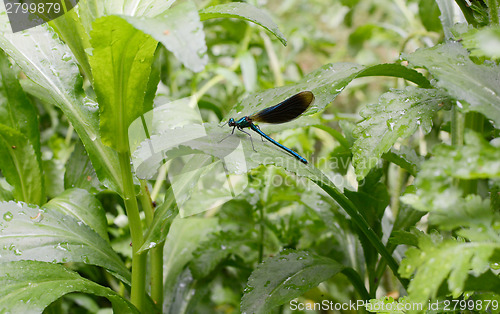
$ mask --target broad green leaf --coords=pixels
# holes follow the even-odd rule
[[[245,313],[267,313],[273,308],[283,304],[301,295],[322,282],[327,280],[341,271],[344,267],[334,260],[303,251],[286,250],[275,256],[267,259],[254,270],[249,279],[241,303],[241,311]]]
[[[0,264],[0,312],[21,313],[41,313],[50,304],[64,295],[73,292],[81,292],[95,295],[107,298],[112,304],[115,313],[140,313],[133,305],[117,293],[110,289],[102,286],[82,277],[77,273],[70,270],[62,265],[50,263],[34,261],[17,261],[15,262],[4,262]]]
[[[423,88],[430,88],[432,87],[429,81],[420,73],[414,70],[400,64],[379,64],[377,65],[371,66],[361,71],[358,75],[358,77],[383,76],[403,78],[418,85]]]
[[[189,1],[185,1],[168,10],[163,14],[148,18],[129,16],[121,16],[127,21],[136,28],[151,36],[155,39],[160,42],[170,51],[188,68],[195,72],[199,72],[203,70],[208,61],[208,57],[206,53],[207,48],[205,42],[205,36],[198,12],[193,2]]]
[[[41,208],[56,210],[62,213],[73,217],[89,226],[104,239],[109,242],[107,230],[107,222],[104,209],[97,198],[85,190],[75,188],[64,191],[63,193],[52,199]]]
[[[9,201],[14,200],[14,197],[12,191],[12,187],[10,186],[6,187],[5,185],[4,187],[5,179],[4,179],[0,181],[0,201]]]
[[[500,26],[490,26],[485,28],[477,29],[475,28],[464,34],[462,44],[466,48],[471,52],[471,56],[484,57],[492,58],[496,59],[500,58]]]
[[[193,252],[193,259],[191,262],[189,267],[195,278],[201,279],[209,275],[217,266],[219,264],[230,255],[235,253],[239,249],[247,244],[252,240],[233,232],[226,232],[222,231],[219,233],[212,235],[199,246],[198,249]]]
[[[428,31],[438,32],[442,30],[442,26],[439,18],[440,12],[438,5],[435,0],[420,0],[418,4],[419,4],[419,16],[420,20],[424,26]]]
[[[172,6],[171,5],[177,0],[125,0],[124,10],[124,14],[132,16],[141,16],[149,18],[155,17],[163,13]],[[98,1],[100,0],[93,0]]]
[[[286,46],[287,41],[284,36],[268,14],[264,11],[249,4],[240,2],[232,2],[234,3],[229,3],[212,6],[202,9],[199,13],[202,21],[214,18],[236,18],[246,20],[254,23],[268,30],[274,35]]]
[[[465,141],[466,145],[455,147],[442,144],[433,148],[433,157],[423,163],[422,168],[415,180],[415,184],[416,190],[401,197],[402,201],[421,211],[435,211],[445,213],[449,213],[457,211],[465,205],[461,190],[453,182],[454,178],[463,180],[496,178],[500,178],[500,149],[484,140],[481,135],[471,132],[467,132],[465,136]]]
[[[44,188],[44,178],[43,171],[32,144],[23,134],[16,130],[0,123],[0,156],[0,169],[7,180],[14,188],[13,194],[16,200],[38,205],[45,203]]]
[[[252,94],[236,105],[226,116],[226,120],[231,117],[235,118],[252,114],[267,107],[277,104],[300,91],[309,90],[316,96],[314,102],[309,109],[304,115],[309,115],[321,111],[334,100],[337,95],[353,80],[358,77],[377,76],[391,76],[404,78],[422,86],[429,86],[429,82],[419,73],[400,65],[390,64],[377,65],[372,67],[366,67],[352,63],[335,63],[328,64],[310,73],[294,85],[279,87]],[[266,127],[272,130],[280,130],[290,128],[293,122],[282,125],[270,125]]]
[[[142,105],[146,108],[153,108],[155,99],[159,84],[161,80],[161,76],[163,69],[164,64],[163,61],[163,56],[164,50],[161,46],[157,46],[155,52],[151,70],[144,98],[144,105]],[[144,118],[144,115],[140,116]]]
[[[453,27],[455,14],[454,13],[453,1],[447,0],[436,0],[436,2],[439,8],[439,10],[441,14],[439,17],[443,28],[444,34],[446,39],[448,40],[453,37],[452,36],[451,28]]]
[[[144,99],[157,42],[147,35],[133,27],[122,18],[115,16],[107,16],[99,19],[94,22],[91,34],[91,42],[93,49],[92,56],[89,57],[93,73],[93,85],[99,102],[100,114],[100,132],[103,143],[120,152],[128,151],[128,128],[131,122],[143,113],[150,109],[143,107]]]
[[[90,33],[92,26],[92,22],[100,17],[108,15],[124,15],[151,18],[162,14],[171,7],[171,5],[177,0],[113,0],[109,1],[93,0],[79,0],[78,13],[87,32]]]
[[[478,65],[472,62],[469,58],[469,53],[458,43],[448,43],[429,48],[419,49],[411,54],[403,55],[403,58],[407,60],[412,67],[425,67],[437,81],[435,84],[446,91],[451,97],[466,102],[471,105],[463,104],[461,109],[465,111],[476,111],[481,113],[489,119],[493,121],[498,128],[500,124],[500,66],[493,64]]]
[[[174,289],[175,298],[170,302],[164,302],[163,307],[163,313],[196,313],[199,308],[198,305],[207,294],[211,286],[205,282],[194,279],[189,268],[185,268],[183,272],[178,277]]]
[[[495,252],[500,251],[500,242],[485,241],[465,242],[458,241],[454,239],[444,239],[438,235],[427,235],[420,232],[418,243],[418,248],[410,248],[405,252],[406,257],[401,263],[399,272],[404,277],[408,278],[413,275],[413,279],[410,283],[408,291],[410,297],[413,301],[424,303],[436,297],[440,287],[445,281],[454,298],[456,298],[464,292],[464,288],[469,272],[476,276],[479,276],[489,270],[489,266],[491,262],[500,262],[497,260],[491,260]]]
[[[105,6],[113,3],[117,3],[117,1],[111,1],[89,0],[80,0],[78,5],[76,9],[78,10],[78,15],[80,18],[81,23],[85,30],[88,35],[92,29],[92,23],[98,18],[106,14]]]
[[[122,182],[118,167],[118,159],[116,153],[109,148],[102,144],[98,131],[98,117],[96,113],[97,104],[90,99],[83,96],[82,81],[78,67],[72,54],[68,47],[61,42],[53,31],[45,25],[13,34],[11,30],[6,13],[0,11],[0,46],[16,63],[22,70],[24,74],[41,87],[40,91],[45,90],[45,98],[50,97],[57,106],[61,109],[77,132],[85,146],[97,174],[102,183],[120,193]]]
[[[102,190],[101,185],[98,179],[83,145],[79,141],[75,146],[74,150],[67,162],[65,167],[64,184],[64,189],[77,188],[84,189],[94,194],[99,192]]]
[[[55,197],[64,191],[64,182],[63,178],[64,176],[64,166],[59,160],[54,159],[42,160],[42,166],[44,173],[44,179],[45,193],[48,199]]]
[[[390,199],[387,188],[380,180],[383,174],[380,169],[375,169],[370,172],[358,186],[358,191],[351,191],[347,189],[344,189],[344,195],[349,198],[356,207],[356,208],[361,209],[360,213],[371,228],[379,238],[382,238],[382,227],[381,222],[385,209],[390,204]],[[362,233],[358,235],[363,249],[366,267],[369,274],[374,272],[378,258],[378,254],[375,248],[368,237]]]
[[[61,213],[61,208],[53,209],[51,204],[46,208],[30,207],[23,203],[5,202],[0,204],[0,217],[2,217],[0,232],[0,247],[6,248],[2,251],[2,261],[32,260],[63,263],[70,262],[80,262],[100,266],[109,270],[128,285],[130,281],[130,274],[117,253],[113,251],[109,243],[102,238],[82,221],[77,220],[69,205],[66,205],[64,211],[72,216]]]
[[[368,174],[369,170],[375,166],[383,153],[386,153],[399,138],[405,138],[411,136],[420,126],[427,134],[432,126],[432,118],[435,112],[439,110],[443,102],[447,100],[447,96],[438,90],[409,87],[403,90],[393,90],[381,96],[378,104],[369,105],[364,109],[360,113],[364,120],[360,122],[356,128],[354,133],[357,138],[353,147],[353,162],[358,178],[363,178]]]
[[[78,12],[82,12],[80,8],[76,8],[69,11],[60,17],[49,22],[49,25],[51,25],[61,38],[68,46],[71,50],[86,77],[91,79],[92,75],[88,58],[87,50],[90,48],[89,35],[86,31],[79,16]]]
[[[20,132],[27,138],[37,154],[37,158],[40,158],[40,132],[38,128],[38,120],[35,106],[29,100],[23,90],[4,52],[0,50],[0,123],[8,126]]]
[[[328,104],[330,104],[341,91],[366,68],[363,66],[352,63],[337,63],[333,64],[328,64],[310,73],[294,85],[279,87],[255,93],[247,97],[237,104],[226,116],[226,120],[232,117],[236,119],[246,115],[250,115],[258,111],[276,104],[299,92],[306,90],[313,92],[315,96],[314,102],[304,115],[307,115],[322,111]],[[281,125],[266,126],[266,129],[279,130],[290,128],[290,123]]]
[[[412,227],[427,213],[420,211],[416,210],[407,204],[401,203],[396,219],[394,222],[392,232],[399,230],[405,230],[410,227]],[[413,186],[407,188],[405,192],[412,190]]]
[[[417,247],[418,245],[418,237],[414,233],[406,231],[398,230],[391,232],[391,236],[388,241],[392,244],[397,245],[405,244],[403,245],[405,245]]]
[[[389,152],[383,154],[382,157],[386,160],[395,164],[408,171],[411,175],[416,176],[420,168],[420,164],[425,159],[422,157],[417,155],[415,151],[407,146],[401,146],[399,150],[397,150],[393,147]]]
[[[192,253],[200,244],[206,236],[217,228],[217,219],[192,218],[176,218],[172,224],[165,243],[164,256],[165,282],[165,290],[166,296],[165,301],[167,304],[171,301],[173,290],[175,286],[177,278],[189,261],[193,258]]]
[[[365,42],[372,38],[374,33],[378,32],[382,32],[384,30],[381,26],[368,23],[360,26],[356,28],[353,32],[349,34],[348,41],[348,50],[349,54],[353,55],[357,55],[363,47]]]

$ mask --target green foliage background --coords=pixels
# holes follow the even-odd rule
[[[437,304],[436,312],[496,313],[499,305],[500,223],[500,76],[499,57],[500,37],[498,1],[401,0],[320,0],[246,1],[81,0],[77,8],[43,26],[13,34],[3,8],[0,4],[0,312],[116,313],[292,313],[291,300],[306,307],[326,301],[333,305],[362,301],[374,305]],[[314,105],[299,119],[280,125],[260,125],[263,131],[310,160],[307,166],[268,143],[239,133],[221,142],[232,130],[218,127],[230,117],[238,118],[278,103],[304,89],[315,93]],[[214,169],[243,186],[237,195],[226,200],[211,174]],[[241,143],[246,161],[221,165],[219,159],[234,150],[233,141]],[[182,169],[195,169],[182,177],[180,193],[168,177]],[[336,311],[346,313],[373,311],[368,307]],[[199,108],[199,117],[188,110],[193,103]],[[380,313],[407,313],[419,311],[391,310]],[[157,150],[149,160],[150,147]],[[336,312],[331,308],[314,312]]]

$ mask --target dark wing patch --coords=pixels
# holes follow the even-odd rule
[[[271,123],[275,124],[284,123],[292,120],[296,118],[306,111],[313,101],[314,97],[313,93],[309,91],[303,91],[287,99],[276,105],[262,110],[248,117],[254,122],[258,122]]]

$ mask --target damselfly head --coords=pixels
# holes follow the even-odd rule
[[[228,121],[228,126],[232,127],[236,126],[236,122],[235,122],[234,118],[230,118]]]

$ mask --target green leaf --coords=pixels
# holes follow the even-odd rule
[[[205,42],[205,36],[198,12],[193,2],[189,1],[185,1],[168,10],[163,14],[148,18],[129,16],[121,16],[136,28],[151,36],[160,42],[170,51],[188,68],[195,72],[199,72],[203,70],[208,61],[208,57],[206,53],[207,48]]]
[[[440,32],[442,30],[442,26],[439,18],[440,16],[440,11],[438,5],[435,0],[420,0],[418,4],[419,4],[419,16],[420,20],[424,26],[428,31]]]
[[[405,138],[411,136],[420,126],[427,134],[432,126],[432,118],[435,112],[439,110],[442,103],[447,100],[447,96],[437,90],[416,88],[417,87],[408,87],[403,90],[393,90],[381,96],[378,104],[370,105],[363,109],[360,114],[365,119],[360,122],[356,128],[354,133],[357,138],[353,147],[353,162],[358,178],[361,179],[367,175],[370,169],[374,167],[383,153],[386,153],[399,138]]]
[[[38,205],[45,202],[44,189],[44,185],[43,181],[44,177],[39,160],[33,147],[29,140],[23,134],[16,130],[0,123],[0,156],[0,168],[8,183],[14,187],[13,194],[16,200]]]
[[[78,262],[105,267],[128,285],[130,281],[130,274],[120,258],[113,250],[108,242],[102,238],[82,221],[77,220],[77,217],[73,216],[75,208],[70,205],[65,205],[64,212],[72,216],[61,213],[61,204],[54,210],[52,204],[40,210],[36,207],[29,207],[23,203],[3,202],[0,206],[0,215],[3,219],[0,230],[0,247],[6,248],[2,251],[2,261],[33,260],[51,262]]]
[[[28,140],[33,147],[37,155],[37,158],[40,158],[40,132],[38,128],[38,122],[37,113],[34,105],[29,100],[23,90],[4,52],[0,50],[0,123],[8,126],[22,133]]]
[[[92,78],[92,74],[89,63],[87,51],[90,47],[89,34],[85,29],[80,18],[79,13],[83,10],[79,7],[67,12],[60,17],[49,22],[49,23],[59,35],[64,42],[68,45],[83,71],[84,74],[90,79]],[[82,2],[89,2],[87,1],[79,1]]]
[[[116,1],[110,1],[88,0],[80,0],[78,6],[74,9],[78,10],[78,15],[80,18],[81,23],[85,30],[88,35],[92,29],[92,25],[93,21],[102,16],[108,14],[113,14],[111,13],[107,13],[106,7],[116,3]]]
[[[365,24],[356,28],[353,32],[349,34],[348,41],[348,46],[349,50],[348,50],[351,55],[357,55],[362,48],[365,42],[372,38],[374,32],[377,30],[381,31],[382,27],[377,25],[369,24]]]
[[[102,190],[99,180],[97,178],[95,171],[83,146],[79,141],[75,146],[74,150],[67,162],[65,167],[66,169],[64,177],[64,189],[75,188],[81,188],[95,194]]]
[[[415,53],[402,55],[413,67],[425,67],[437,81],[436,85],[444,90],[452,97],[458,100],[467,102],[470,106],[463,104],[461,109],[465,111],[476,111],[481,113],[486,117],[494,122],[496,126],[500,125],[500,78],[500,66],[494,64],[482,65],[478,65],[472,62],[469,58],[469,53],[458,43],[448,43],[429,48],[419,49]]]
[[[100,131],[103,143],[120,152],[128,151],[128,128],[131,122],[150,108],[144,108],[143,103],[157,42],[132,26],[123,19],[116,16],[106,16],[94,21],[91,36],[91,42],[93,49],[92,56],[89,57],[93,73],[93,85],[99,102],[100,114]]]
[[[252,22],[268,30],[274,35],[286,46],[287,41],[284,36],[268,14],[264,11],[249,4],[240,2],[230,3],[207,7],[199,12],[202,21],[214,18],[238,18]]]
[[[455,15],[454,10],[453,3],[452,1],[444,0],[436,0],[436,2],[439,8],[439,10],[441,14],[439,17],[442,25],[445,36],[445,37],[448,41],[451,37],[452,39],[452,34],[451,30],[454,24],[454,19]]]
[[[377,65],[371,66],[359,72],[358,77],[383,76],[396,77],[403,78],[418,85],[423,88],[430,88],[432,87],[429,81],[420,73],[415,70],[409,68],[405,66],[398,64],[379,64]]]
[[[286,250],[277,255],[266,260],[256,268],[249,278],[241,304],[241,311],[247,313],[264,313],[268,312],[273,308],[283,304],[315,287],[322,282],[342,271],[343,266],[334,260],[316,255],[303,251]]]
[[[217,227],[217,219],[212,218],[210,219],[189,217],[191,218],[176,218],[172,224],[165,246],[164,267],[167,270],[165,274],[165,290],[166,296],[165,301],[167,304],[171,301],[173,290],[176,284],[177,278],[187,264],[193,257],[192,253],[201,243],[208,233],[213,232]]]
[[[480,134],[471,132],[467,132],[465,136],[465,141],[466,145],[458,146],[438,145],[433,150],[433,157],[423,163],[422,168],[415,180],[415,184],[416,190],[401,197],[402,201],[422,211],[436,211],[444,213],[450,213],[457,211],[465,205],[461,190],[453,182],[453,178],[465,180],[493,178],[500,178],[500,150],[482,138]]]
[[[56,210],[64,214],[75,217],[79,221],[83,222],[97,233],[104,239],[109,242],[107,230],[107,222],[104,209],[97,198],[85,190],[76,188],[65,190],[63,193],[52,199],[41,208]]]
[[[96,110],[97,104],[89,98],[84,98],[82,88],[82,81],[78,67],[72,54],[68,47],[61,42],[53,31],[45,25],[13,34],[5,12],[0,12],[0,46],[16,63],[22,70],[24,74],[41,87],[39,91],[45,91],[43,98],[50,98],[63,112],[77,132],[85,146],[98,176],[102,183],[116,191],[121,192],[122,182],[118,167],[118,157],[114,151],[102,144],[98,131],[98,118]]]
[[[392,232],[399,230],[404,230],[409,227],[413,227],[425,214],[425,212],[419,211],[414,209],[410,206],[406,204],[401,203],[396,219],[394,223]],[[412,185],[405,190],[405,193],[412,189],[413,187]]]
[[[489,26],[479,29],[475,28],[464,34],[463,33],[463,37],[462,45],[466,48],[471,52],[471,56],[492,58],[496,59],[500,59],[500,26]]]
[[[416,176],[420,168],[421,162],[425,159],[422,157],[417,155],[415,151],[407,146],[401,145],[398,151],[393,146],[389,152],[383,154],[382,157],[386,160],[395,164],[408,171],[411,175]]]
[[[355,204],[356,208],[363,209],[360,213],[380,239],[382,237],[382,231],[381,222],[385,209],[389,204],[390,200],[387,188],[380,180],[382,176],[382,171],[379,169],[375,169],[365,178],[364,182],[360,183],[356,192],[344,189],[344,195]],[[358,231],[358,236],[362,246],[365,259],[365,263],[368,273],[373,273],[375,269],[378,258],[378,254],[375,248],[365,234]]]
[[[418,237],[415,233],[399,230],[392,232],[389,241],[392,244],[399,245],[403,244],[405,245],[417,247],[418,245]]]
[[[14,198],[11,189],[13,188],[9,186],[9,187],[4,186],[4,184],[5,180],[1,180],[3,181],[0,181],[0,201],[9,201],[14,200]]]
[[[445,281],[452,294],[453,298],[456,298],[464,292],[464,288],[469,272],[477,276],[484,273],[489,270],[489,263],[494,261],[489,259],[500,249],[500,242],[483,241],[481,242],[461,242],[454,239],[444,239],[438,235],[428,235],[420,233],[418,244],[419,248],[409,248],[406,252],[406,257],[401,263],[399,272],[404,277],[408,278],[413,275],[413,279],[410,283],[408,291],[410,298],[415,302],[425,303],[430,300],[438,296],[438,290]]]
[[[18,261],[14,262],[5,262],[1,264],[0,271],[0,312],[25,313],[40,313],[50,304],[64,295],[73,292],[80,292],[92,294],[106,298],[112,303],[115,313],[139,313],[135,307],[129,302],[111,289],[101,286],[83,277],[61,265],[49,263],[33,261]]]
[[[200,279],[207,276],[225,259],[250,241],[249,239],[233,232],[225,232],[221,231],[221,233],[213,234],[193,252],[193,259],[191,262],[189,267],[195,278]]]
[[[165,12],[177,0],[126,0],[124,7],[124,14],[131,16],[142,16],[150,18],[155,17]],[[100,0],[92,0],[97,2]],[[174,8],[172,8],[173,11],[177,6]]]
[[[294,85],[279,87],[255,93],[247,97],[240,102],[226,115],[226,119],[233,117],[234,118],[252,114],[267,107],[277,104],[295,94],[302,91],[307,90],[311,91],[315,96],[314,102],[305,114],[308,115],[321,111],[334,100],[337,95],[354,79],[366,68],[366,67],[352,63],[336,63],[332,64],[328,64],[310,73]],[[281,125],[269,126],[274,131],[289,128],[290,124],[289,122],[285,126]]]

